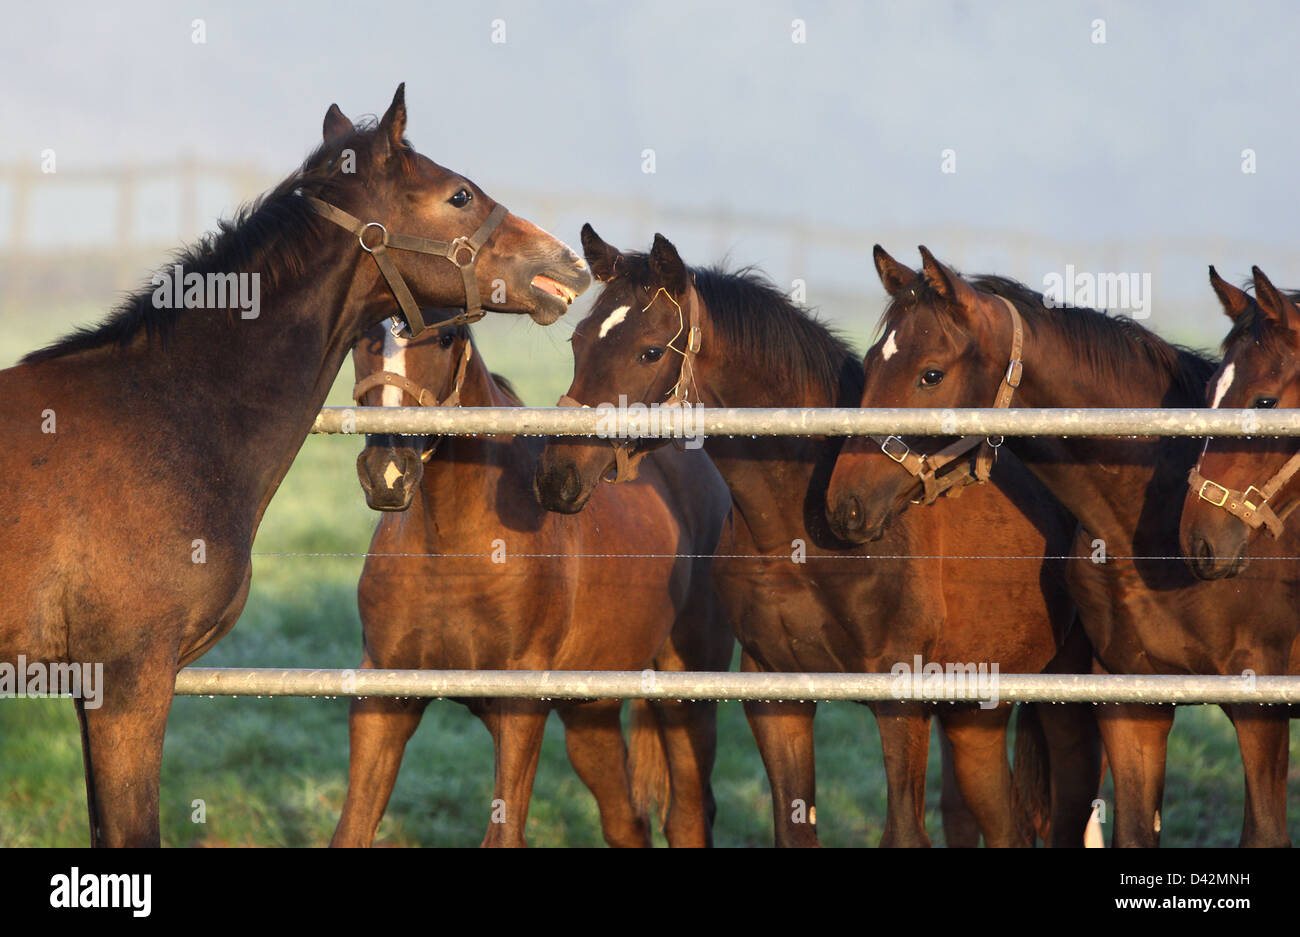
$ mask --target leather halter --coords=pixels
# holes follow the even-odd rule
[[[363,400],[366,394],[375,387],[390,386],[398,388],[404,393],[415,400],[417,406],[442,407],[460,406],[460,394],[473,352],[473,342],[466,336],[464,342],[464,350],[458,363],[451,390],[445,398],[439,400],[436,394],[405,376],[394,372],[384,371],[373,372],[356,383],[352,391],[353,401],[364,406]],[[430,443],[436,437],[427,437],[425,449],[421,453],[421,461],[428,461],[436,448],[436,442]]]
[[[945,494],[956,498],[968,484],[987,482],[996,458],[996,450],[1003,444],[1002,436],[993,442],[992,437],[964,436],[935,453],[927,455],[915,452],[897,435],[870,437],[880,445],[882,452],[923,483],[923,494],[919,502],[929,506]],[[1001,381],[994,403],[994,408],[1005,408],[1009,406],[1015,391],[1020,385],[1023,374],[1022,352],[1023,348],[1023,326],[1021,316],[1013,304],[1004,297],[996,296],[1006,307],[1011,317],[1013,334],[1009,363]],[[972,459],[941,475],[940,471],[972,451],[977,450]]]
[[[666,289],[660,287],[642,311],[647,310],[661,292],[676,306],[679,313],[679,329],[666,346],[682,355],[678,378],[661,407],[691,405],[690,392],[695,385],[694,364],[702,345],[702,331],[700,325],[700,301],[693,280],[686,294],[686,314]],[[633,451],[637,441],[615,440],[610,441],[615,453],[616,470],[613,478],[603,478],[615,484],[625,483],[638,478],[640,462],[653,450],[647,449]],[[590,407],[565,393],[557,402],[557,407]],[[684,346],[680,348],[674,345],[684,332],[686,337]]]
[[[1202,476],[1199,471],[1200,459],[1189,472],[1188,479],[1190,487],[1197,492],[1199,498],[1240,519],[1253,529],[1265,526],[1269,534],[1278,539],[1283,532],[1286,518],[1300,503],[1296,501],[1278,514],[1267,502],[1300,470],[1300,451],[1294,455],[1261,487],[1251,485],[1244,491],[1228,488]]]
[[[503,205],[498,204],[470,237],[458,237],[449,242],[392,233],[380,222],[363,222],[351,214],[312,196],[302,196],[314,212],[356,236],[361,249],[372,256],[398,302],[408,335],[414,337],[431,328],[472,323],[486,315],[481,304],[475,273],[476,260],[479,251],[508,213]],[[464,310],[457,315],[441,322],[430,324],[425,323],[418,305],[388,252],[389,248],[443,257],[459,268],[464,283],[465,295]],[[373,244],[367,244],[366,235],[370,228],[378,229],[379,241]]]

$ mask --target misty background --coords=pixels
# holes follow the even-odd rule
[[[0,44],[0,367],[79,322],[95,321],[185,242],[294,169],[319,140],[322,115],[334,101],[352,118],[384,111],[398,82],[407,81],[408,135],[419,151],[469,176],[512,209],[575,245],[583,220],[620,247],[646,249],[656,230],[674,240],[689,263],[756,264],[784,289],[802,279],[808,303],[864,345],[884,304],[869,254],[875,241],[914,266],[920,242],[963,271],[1007,274],[1042,290],[1045,275],[1066,270],[1151,274],[1151,326],[1168,337],[1204,346],[1216,345],[1227,327],[1206,281],[1207,263],[1237,282],[1257,263],[1280,285],[1300,286],[1293,171],[1300,141],[1293,46],[1300,10],[1288,3],[886,3],[820,2],[607,4],[577,0],[432,3],[395,1],[369,11],[351,4],[229,2],[24,5],[10,9]],[[495,316],[477,328],[489,364],[520,380],[530,404],[548,404],[567,387],[572,367],[564,341],[590,294],[560,324],[546,330],[520,318]],[[56,172],[41,172],[52,150]]]

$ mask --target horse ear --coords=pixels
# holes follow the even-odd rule
[[[1249,309],[1253,301],[1245,291],[1229,283],[1220,276],[1212,264],[1209,268],[1209,277],[1211,285],[1220,301],[1225,313],[1230,319],[1234,320]]]
[[[615,277],[618,261],[622,259],[621,251],[602,240],[589,223],[585,223],[581,231],[581,241],[584,251],[584,255],[593,276],[602,283]]]
[[[1300,312],[1289,298],[1276,288],[1260,269],[1256,265],[1252,269],[1255,285],[1257,302],[1265,314],[1284,328],[1291,329],[1300,321]]]
[[[982,318],[978,293],[968,282],[957,273],[937,260],[923,244],[919,248],[923,261],[923,275],[929,284],[947,303],[951,309],[970,324]]]
[[[354,128],[352,121],[346,117],[336,103],[331,105],[326,114],[323,123],[323,138],[325,143],[332,143],[353,132]]]
[[[876,244],[873,249],[873,257],[876,269],[886,292],[892,297],[914,283],[918,277],[917,273],[899,262],[885,251],[880,245]]]
[[[403,147],[407,120],[407,113],[404,94],[404,82],[397,87],[392,103],[379,122],[377,136],[383,151],[385,157]]]
[[[650,267],[662,286],[675,296],[680,296],[685,293],[689,282],[689,274],[675,246],[661,234],[656,232],[650,254]]]

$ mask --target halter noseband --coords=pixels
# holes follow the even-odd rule
[[[473,352],[473,344],[467,335],[463,352],[458,363],[451,390],[445,398],[439,400],[436,394],[405,376],[394,372],[384,371],[373,372],[356,383],[352,391],[353,400],[362,406],[365,394],[378,386],[394,386],[415,400],[417,406],[442,407],[460,406],[460,394]],[[436,448],[436,443],[431,445],[426,441],[426,445],[421,454],[422,461],[428,461]]]
[[[313,211],[356,236],[361,249],[372,256],[398,302],[409,336],[414,337],[431,328],[472,323],[484,317],[475,275],[476,260],[479,251],[508,213],[503,205],[498,204],[474,233],[468,237],[460,236],[449,242],[392,233],[380,222],[363,222],[351,214],[312,196],[302,196]],[[433,255],[447,259],[461,270],[465,292],[465,308],[456,316],[438,323],[426,324],[418,305],[388,252],[389,248]],[[380,232],[379,242],[367,245],[366,235],[372,227]],[[466,254],[467,258],[462,262],[461,257]]]
[[[1002,437],[993,442],[992,437],[964,436],[935,453],[927,455],[915,452],[897,435],[884,436],[872,436],[884,453],[921,482],[924,488],[920,503],[931,505],[941,496],[957,497],[966,485],[987,482],[996,458],[996,451],[1003,443]],[[1023,326],[1021,316],[1013,304],[1004,297],[996,296],[1006,307],[1011,317],[1013,333],[1009,363],[995,397],[994,408],[1007,408],[1023,376],[1022,350],[1023,346]],[[941,470],[977,448],[974,458],[940,476]]]
[[[702,346],[702,331],[700,325],[699,298],[693,281],[687,290],[686,303],[689,312],[684,314],[681,307],[662,286],[641,311],[647,310],[661,291],[678,309],[680,326],[678,331],[668,343],[668,347],[682,355],[678,378],[661,407],[690,405],[690,388],[695,385],[694,362]],[[615,453],[616,470],[614,477],[606,480],[616,484],[632,481],[638,477],[640,463],[652,450],[648,449],[633,451],[637,440],[625,441],[615,439],[610,441]],[[566,394],[557,400],[557,406],[580,408],[589,406]],[[674,344],[685,333],[686,337],[685,348],[678,348]]]
[[[1300,504],[1298,500],[1279,513],[1267,503],[1300,469],[1300,451],[1294,455],[1261,487],[1252,485],[1243,491],[1228,488],[1202,476],[1199,471],[1200,461],[1189,471],[1188,480],[1190,487],[1197,492],[1198,497],[1240,519],[1253,529],[1265,527],[1271,536],[1278,539],[1282,535],[1286,518]]]

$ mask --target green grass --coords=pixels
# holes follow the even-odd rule
[[[164,758],[161,812],[164,844],[176,846],[255,845],[323,845],[334,830],[347,782],[347,703],[341,700],[178,698],[172,710]],[[202,666],[353,667],[360,660],[360,636],[354,597],[360,559],[258,556],[248,606],[235,630],[201,661]],[[492,791],[492,748],[486,729],[457,703],[433,702],[409,747],[378,842],[384,845],[464,846],[478,844],[487,825]],[[71,706],[63,700],[0,700],[0,846],[70,846],[88,841],[79,739]],[[378,517],[365,508],[352,467],[360,443],[354,438],[310,437],[268,512],[255,548],[259,552],[364,552]],[[1163,825],[1167,845],[1235,845],[1242,817],[1242,779],[1236,744],[1227,720],[1216,707],[1181,708],[1171,740]],[[871,716],[862,706],[824,703],[816,723],[819,831],[827,845],[874,845],[881,832],[886,795],[878,737]],[[719,807],[716,835],[720,846],[763,846],[772,842],[767,781],[739,704],[720,706],[720,748],[714,781]],[[602,844],[594,802],[566,761],[558,720],[550,720],[527,827],[530,841],[537,846],[590,846]],[[521,321],[492,322],[479,331],[487,364],[516,380],[528,403],[549,403],[567,387],[570,364],[562,330],[538,330]],[[0,367],[66,329],[68,316],[31,323],[0,314]],[[931,761],[926,823],[936,844],[943,843],[938,816],[938,754]],[[343,403],[351,376],[348,365],[330,400]],[[1300,804],[1293,784],[1291,810],[1293,836],[1300,832]],[[206,823],[192,823],[193,801],[205,802]],[[82,309],[82,320],[99,313]]]

